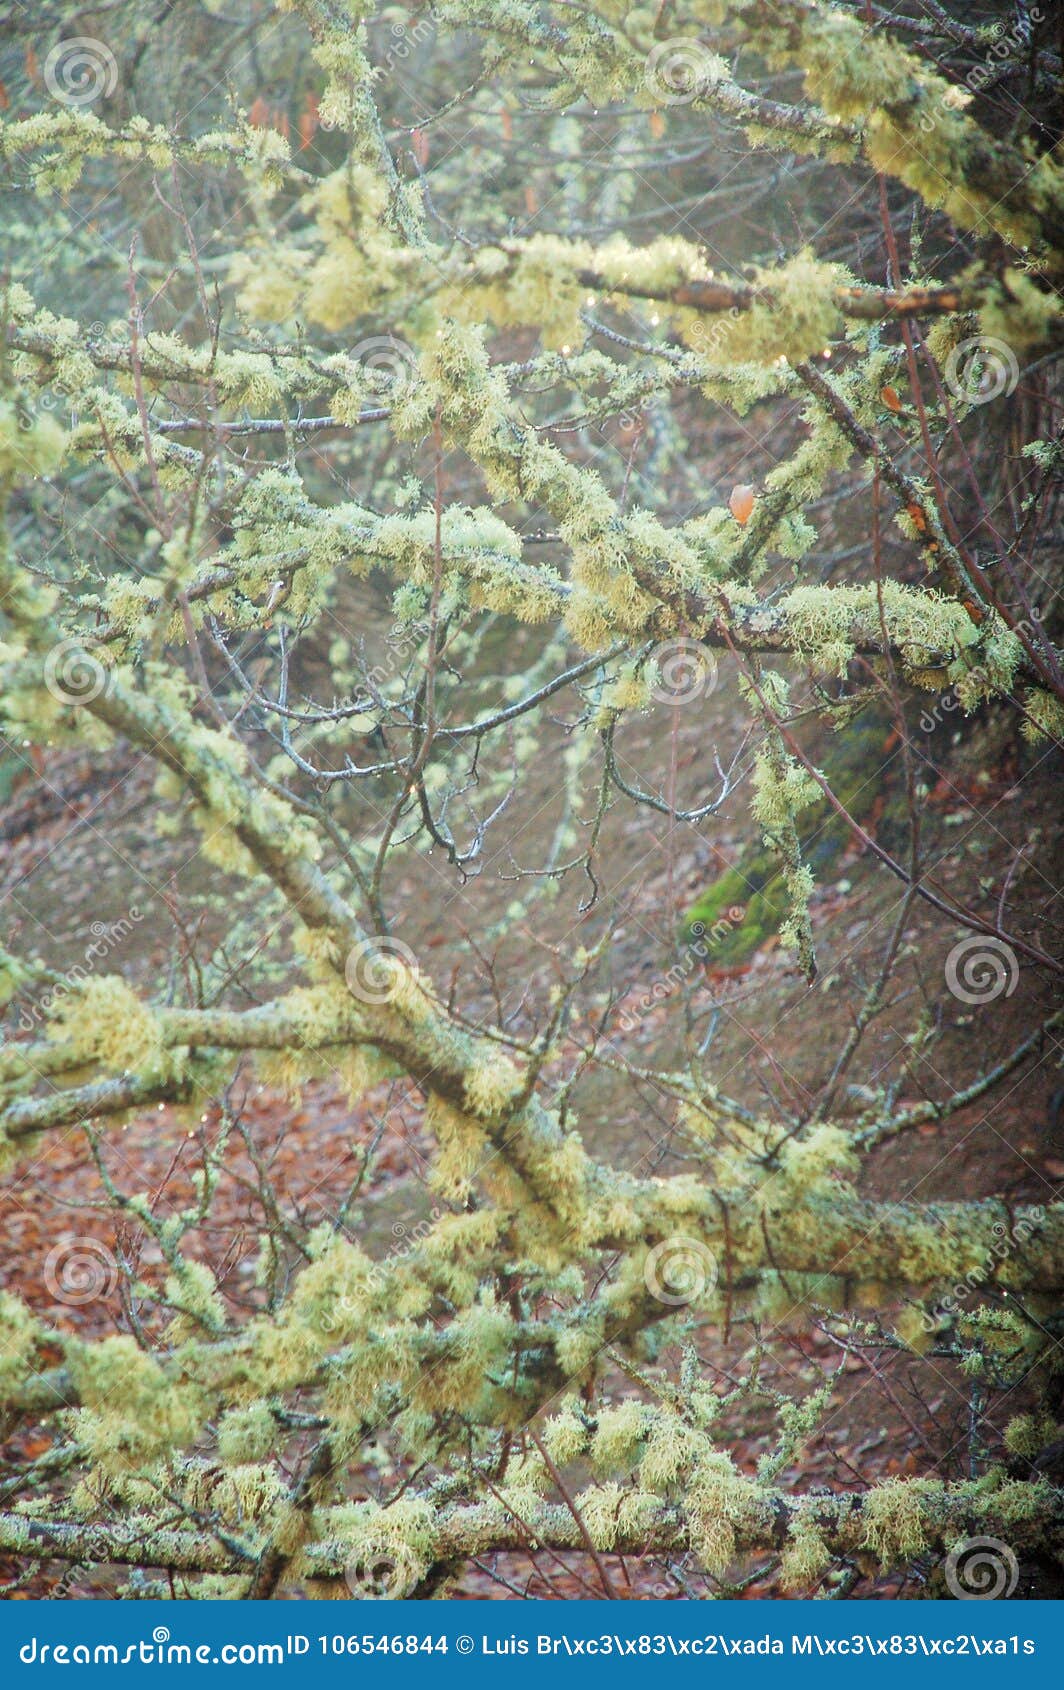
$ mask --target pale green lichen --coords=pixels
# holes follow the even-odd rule
[[[153,1012],[119,976],[103,975],[80,982],[78,988],[58,1000],[51,1017],[54,1038],[70,1045],[83,1060],[93,1059],[115,1072],[156,1067],[161,1057],[161,1040],[159,1024]]]
[[[862,1516],[864,1530],[863,1545],[878,1555],[882,1570],[910,1560],[924,1552],[928,1546],[927,1507],[941,1496],[943,1489],[941,1481],[888,1479],[875,1487],[864,1498]]]
[[[0,1403],[7,1403],[29,1377],[40,1338],[37,1322],[31,1311],[20,1299],[5,1291],[0,1293]]]
[[[794,1519],[784,1548],[780,1570],[781,1587],[789,1593],[806,1589],[815,1582],[831,1563],[832,1556],[814,1520],[803,1514]]]
[[[196,1385],[169,1377],[156,1359],[144,1353],[129,1336],[108,1338],[74,1353],[69,1365],[80,1408],[72,1413],[73,1433],[91,1462],[105,1473],[121,1473],[144,1469],[165,1452],[189,1445],[201,1429],[205,1415],[205,1402]]]

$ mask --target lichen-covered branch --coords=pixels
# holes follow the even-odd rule
[[[168,11],[134,52],[120,37],[134,0],[117,0],[93,23],[99,85],[64,87],[31,49],[0,126],[0,190],[15,233],[0,298],[0,791],[13,800],[0,839],[11,916],[0,953],[0,1149],[22,1216],[27,1259],[0,1267],[0,1553],[37,1578],[53,1563],[140,1569],[132,1592],[265,1600],[303,1590],[425,1597],[487,1554],[565,1551],[608,1586],[611,1557],[676,1560],[707,1595],[757,1573],[794,1592],[910,1574],[937,1593],[960,1543],[990,1535],[1012,1559],[1064,1560],[1064,1503],[1048,1451],[1060,1444],[1064,1222],[1049,1122],[1005,1143],[1016,1101],[1053,1116],[1055,938],[1046,767],[1064,731],[1056,567],[1064,452],[1049,382],[1061,345],[1062,169],[1043,82],[983,100],[981,29],[826,1],[695,0],[680,10],[445,0],[403,15],[317,0],[250,7],[238,64],[213,8],[178,111],[165,54],[188,49]],[[833,1492],[809,1487],[805,1453],[847,1409],[847,1372],[817,1358],[822,1339],[895,1409],[893,1376],[952,1399],[918,1429],[922,1477],[837,1465]],[[891,1162],[890,1140],[950,1121],[955,1136],[930,1142]]]

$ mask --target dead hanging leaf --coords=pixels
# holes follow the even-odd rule
[[[33,46],[29,44],[25,50],[24,60],[26,74],[29,81],[34,84],[38,83],[40,74],[38,57]]]
[[[502,137],[508,142],[512,140],[513,132],[513,124],[512,115],[509,110],[504,107],[501,116]]]
[[[258,95],[252,104],[248,114],[250,124],[257,128],[266,128],[270,126],[270,108],[263,96]]]
[[[535,190],[531,184],[526,184],[524,191],[524,197],[527,213],[529,217],[534,217],[538,211],[538,200]]]
[[[880,394],[881,399],[886,408],[892,412],[897,413],[902,410],[902,403],[896,389],[888,384],[881,389]]]
[[[413,128],[412,133],[412,148],[418,164],[423,170],[426,166],[429,158],[429,139],[425,131],[420,128]]]
[[[0,110],[4,110],[8,109],[10,103],[8,94],[5,85],[0,80]]]
[[[654,111],[649,114],[649,124],[652,136],[656,139],[660,139],[664,136],[666,128],[666,121],[663,114],[657,111]]]
[[[741,526],[745,526],[753,511],[755,503],[755,496],[753,486],[746,484],[737,484],[733,487],[728,501],[731,514],[737,523]]]

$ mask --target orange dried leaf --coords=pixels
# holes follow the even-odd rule
[[[737,484],[733,487],[728,501],[731,514],[737,523],[741,526],[745,526],[753,511],[755,503],[755,496],[753,487],[747,484]]]
[[[885,406],[894,413],[900,412],[902,408],[902,403],[896,390],[893,386],[886,385],[881,389],[880,396]]]
[[[926,516],[922,507],[915,503],[909,503],[906,508],[909,516],[919,533],[926,532],[928,525]]]
[[[249,112],[249,120],[253,127],[266,128],[270,126],[270,109],[265,99],[260,94],[254,101]]]
[[[649,124],[652,136],[656,139],[660,139],[664,136],[666,128],[666,121],[662,113],[657,111],[652,111],[649,116]]]
[[[422,128],[414,128],[412,132],[412,144],[415,157],[420,167],[424,168],[427,164],[429,157],[429,138]]]

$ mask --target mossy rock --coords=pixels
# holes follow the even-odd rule
[[[709,966],[731,967],[744,963],[781,925],[788,911],[788,898],[777,852],[766,845],[727,871],[700,895],[684,917],[683,936],[689,943],[703,946]],[[836,795],[858,822],[867,818],[880,798],[886,798],[882,817],[900,816],[903,806],[900,796],[889,789],[883,767],[885,747],[891,731],[891,722],[879,709],[868,709],[829,737],[824,767]],[[849,827],[824,798],[802,815],[800,830],[802,854],[818,881],[830,872],[851,838]]]
[[[703,893],[687,913],[684,922],[684,937],[689,943],[704,947],[709,965],[731,966],[751,956],[768,937],[778,931],[786,912],[786,896],[781,877],[774,873],[768,880],[761,872],[763,865],[771,863],[774,870],[777,859],[766,852],[740,869],[729,870]]]

